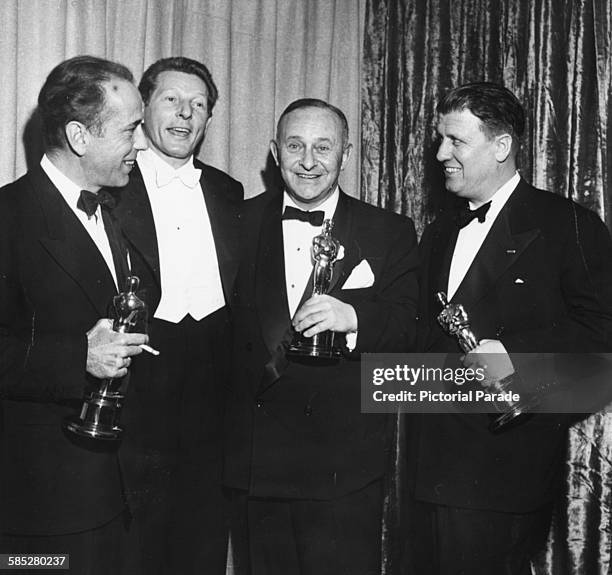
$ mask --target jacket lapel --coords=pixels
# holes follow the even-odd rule
[[[40,237],[40,242],[54,259],[81,288],[101,317],[107,317],[112,296],[117,290],[111,274],[105,261],[92,239],[59,192],[48,178],[42,169],[38,168],[30,174],[34,195],[38,198],[46,223],[48,235]]]
[[[453,297],[452,301],[464,304],[467,309],[476,305],[492,289],[499,278],[508,268],[512,266],[539,234],[539,229],[531,226],[528,209],[524,205],[526,199],[525,194],[530,193],[525,188],[524,181],[521,182],[499,214],[475,258]]]
[[[426,293],[421,294],[420,299],[424,306],[421,312],[422,322],[425,331],[419,337],[420,341],[427,342],[431,336],[432,328],[437,325],[436,318],[441,309],[436,297],[437,292],[447,293],[450,265],[457,237],[457,229],[454,223],[452,211],[444,211],[432,225],[429,253],[425,252],[427,267],[423,271],[421,290]]]
[[[238,252],[240,234],[239,221],[235,214],[235,210],[228,209],[228,203],[231,199],[229,195],[223,196],[224,190],[210,185],[205,176],[205,166],[196,161],[195,166],[202,170],[200,182],[206,205],[213,235],[222,284],[226,301],[230,302],[232,289],[237,274],[239,261]]]
[[[281,342],[285,339],[290,328],[290,320],[286,287],[282,223],[281,219],[282,203],[282,194],[275,195],[265,208],[261,223],[257,253],[257,265],[255,281],[255,293],[257,310],[264,340],[271,356],[276,353]]]
[[[352,233],[353,229],[353,212],[351,203],[349,197],[340,189],[337,207],[333,218],[334,226],[332,230],[332,234],[339,242],[343,249],[344,253],[342,259],[337,260],[334,266],[329,291],[331,293],[338,288],[342,286],[346,278],[347,272],[352,270],[355,265],[359,262],[361,251]]]
[[[121,212],[120,218],[123,232],[130,246],[138,252],[151,270],[159,288],[161,284],[159,265],[159,257],[156,232],[151,206],[141,172],[136,164],[131,174],[129,184],[121,191],[120,202],[116,209]]]
[[[435,294],[439,291],[447,292],[450,266],[457,238],[458,231],[453,219],[452,213],[446,212],[440,216],[440,221],[435,224],[434,235],[432,239],[431,257],[429,269],[429,283],[432,293],[430,294],[431,298],[435,298]]]

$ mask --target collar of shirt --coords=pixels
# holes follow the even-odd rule
[[[339,191],[337,185],[335,189],[332,193],[324,202],[311,210],[304,210],[307,211],[324,211],[324,219],[333,219],[339,199]],[[297,205],[290,195],[285,191],[283,195],[283,203],[282,210],[284,210],[286,206],[290,206],[302,210],[304,209]],[[288,221],[286,219],[283,223],[298,224],[308,226],[312,229],[321,229],[322,227],[313,226],[308,222],[304,222],[297,220],[292,220]]]
[[[80,194],[82,188],[71,180],[56,167],[45,153],[40,163],[41,167],[70,207],[81,220],[87,219],[87,215],[81,210],[77,209],[77,204]],[[99,205],[95,214],[97,220],[100,213],[100,208]]]
[[[201,170],[196,168],[193,163],[193,156],[183,165],[177,169],[174,168],[164,160],[150,148],[138,153],[138,163],[141,170],[154,174],[154,180],[158,188],[162,188],[167,186],[176,178],[180,180],[184,186],[192,189],[196,187],[200,180]]]
[[[518,172],[514,172],[516,173],[504,184],[500,187],[490,199],[491,204],[485,218],[485,222],[481,224],[477,219],[473,220],[465,227],[487,225],[489,228],[495,220],[497,216],[508,200],[520,181],[520,176]],[[478,207],[470,201],[468,205],[472,211]]]

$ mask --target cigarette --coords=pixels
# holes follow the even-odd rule
[[[160,355],[160,352],[146,344],[141,344],[139,347],[145,351],[151,354],[156,356]]]

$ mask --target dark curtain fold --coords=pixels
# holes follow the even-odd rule
[[[572,198],[597,212],[609,225],[612,221],[611,191],[612,151],[606,141],[612,131],[612,0],[368,0],[366,10],[362,94],[362,161],[361,198],[373,204],[411,216],[420,233],[445,197],[442,175],[436,163],[435,107],[439,97],[451,88],[469,81],[488,80],[503,83],[521,99],[529,118],[519,162],[522,175],[534,185]],[[565,477],[565,491],[556,510],[548,547],[533,567],[536,574],[612,575],[611,549],[612,461],[612,414],[595,414],[570,429]],[[397,444],[396,471],[388,491],[384,537],[385,573],[398,573],[397,510],[401,508],[401,444]]]

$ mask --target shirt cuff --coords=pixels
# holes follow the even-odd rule
[[[346,345],[347,349],[351,352],[356,348],[358,332],[357,331],[355,332],[346,333],[345,335],[346,341]]]

